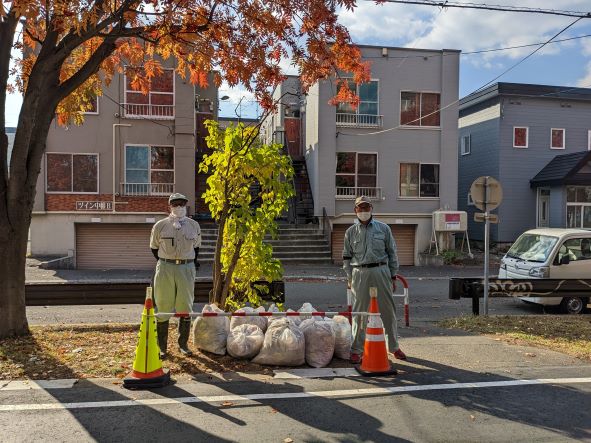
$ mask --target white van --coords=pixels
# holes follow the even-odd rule
[[[522,234],[511,247],[502,260],[499,272],[499,279],[545,279],[591,279],[591,231],[576,229],[543,228],[530,230]],[[581,313],[589,302],[589,297],[583,297],[578,295],[571,297],[521,297],[523,301],[545,305],[561,305],[563,311],[570,314],[576,314]]]

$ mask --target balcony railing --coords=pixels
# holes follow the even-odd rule
[[[365,196],[373,200],[382,200],[382,187],[336,187],[336,194],[335,198],[339,200],[353,200],[357,197],[361,196]]]
[[[173,105],[161,105],[139,104],[122,103],[125,118],[143,118],[148,117],[154,119],[174,119],[175,110]]]
[[[339,113],[338,113],[336,115],[336,125],[339,126],[362,127],[373,128],[378,127],[382,127],[382,115],[368,114]]]
[[[174,183],[121,183],[121,194],[128,196],[167,196],[173,193],[175,188]]]

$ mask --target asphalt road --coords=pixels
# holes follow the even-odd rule
[[[471,299],[448,300],[448,279],[439,279],[409,279],[409,287],[411,322],[432,322],[448,317],[471,313]],[[141,305],[109,305],[107,306],[85,306],[27,307],[27,313],[30,324],[129,322],[139,321],[141,314]],[[304,302],[310,302],[318,310],[340,310],[346,308],[346,283],[341,281],[330,281],[326,282],[308,282],[286,283],[286,307],[298,310]],[[489,314],[515,314],[542,313],[542,307],[527,304],[517,299],[505,298],[490,299]],[[402,298],[398,298],[399,318],[402,314]],[[397,293],[402,293],[402,288],[398,287]],[[195,309],[201,310],[201,305],[196,305]]]
[[[484,442],[591,441],[591,364],[553,351],[507,344],[490,338],[437,328],[434,322],[441,318],[471,313],[471,300],[452,301],[447,298],[447,279],[411,281],[411,328],[400,327],[401,343],[410,358],[407,362],[396,362],[398,376],[388,378],[339,377],[329,378],[274,378],[262,376],[205,374],[153,392],[147,391],[126,391],[114,380],[84,380],[64,389],[20,389],[0,381],[0,441],[15,442],[57,441],[64,442],[227,442],[368,442],[410,441],[415,442],[480,441]],[[30,323],[126,322],[139,320],[141,306],[103,306],[99,307],[28,307]],[[342,309],[346,303],[344,282],[326,283],[287,283],[287,307],[298,308],[304,302],[311,302],[317,309]],[[490,314],[518,314],[541,313],[541,309],[512,299],[491,299]]]

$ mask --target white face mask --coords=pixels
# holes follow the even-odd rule
[[[181,218],[186,216],[186,207],[182,206],[174,206],[176,207],[171,207],[171,215],[178,218]]]
[[[373,212],[369,211],[367,212],[358,212],[357,215],[360,221],[365,222],[371,219],[372,213]]]

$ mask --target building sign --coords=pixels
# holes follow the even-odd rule
[[[76,201],[76,211],[111,211],[113,207],[111,201]]]
[[[461,230],[460,227],[461,226],[460,219],[460,214],[458,213],[456,214],[445,214],[445,222],[446,230]]]

